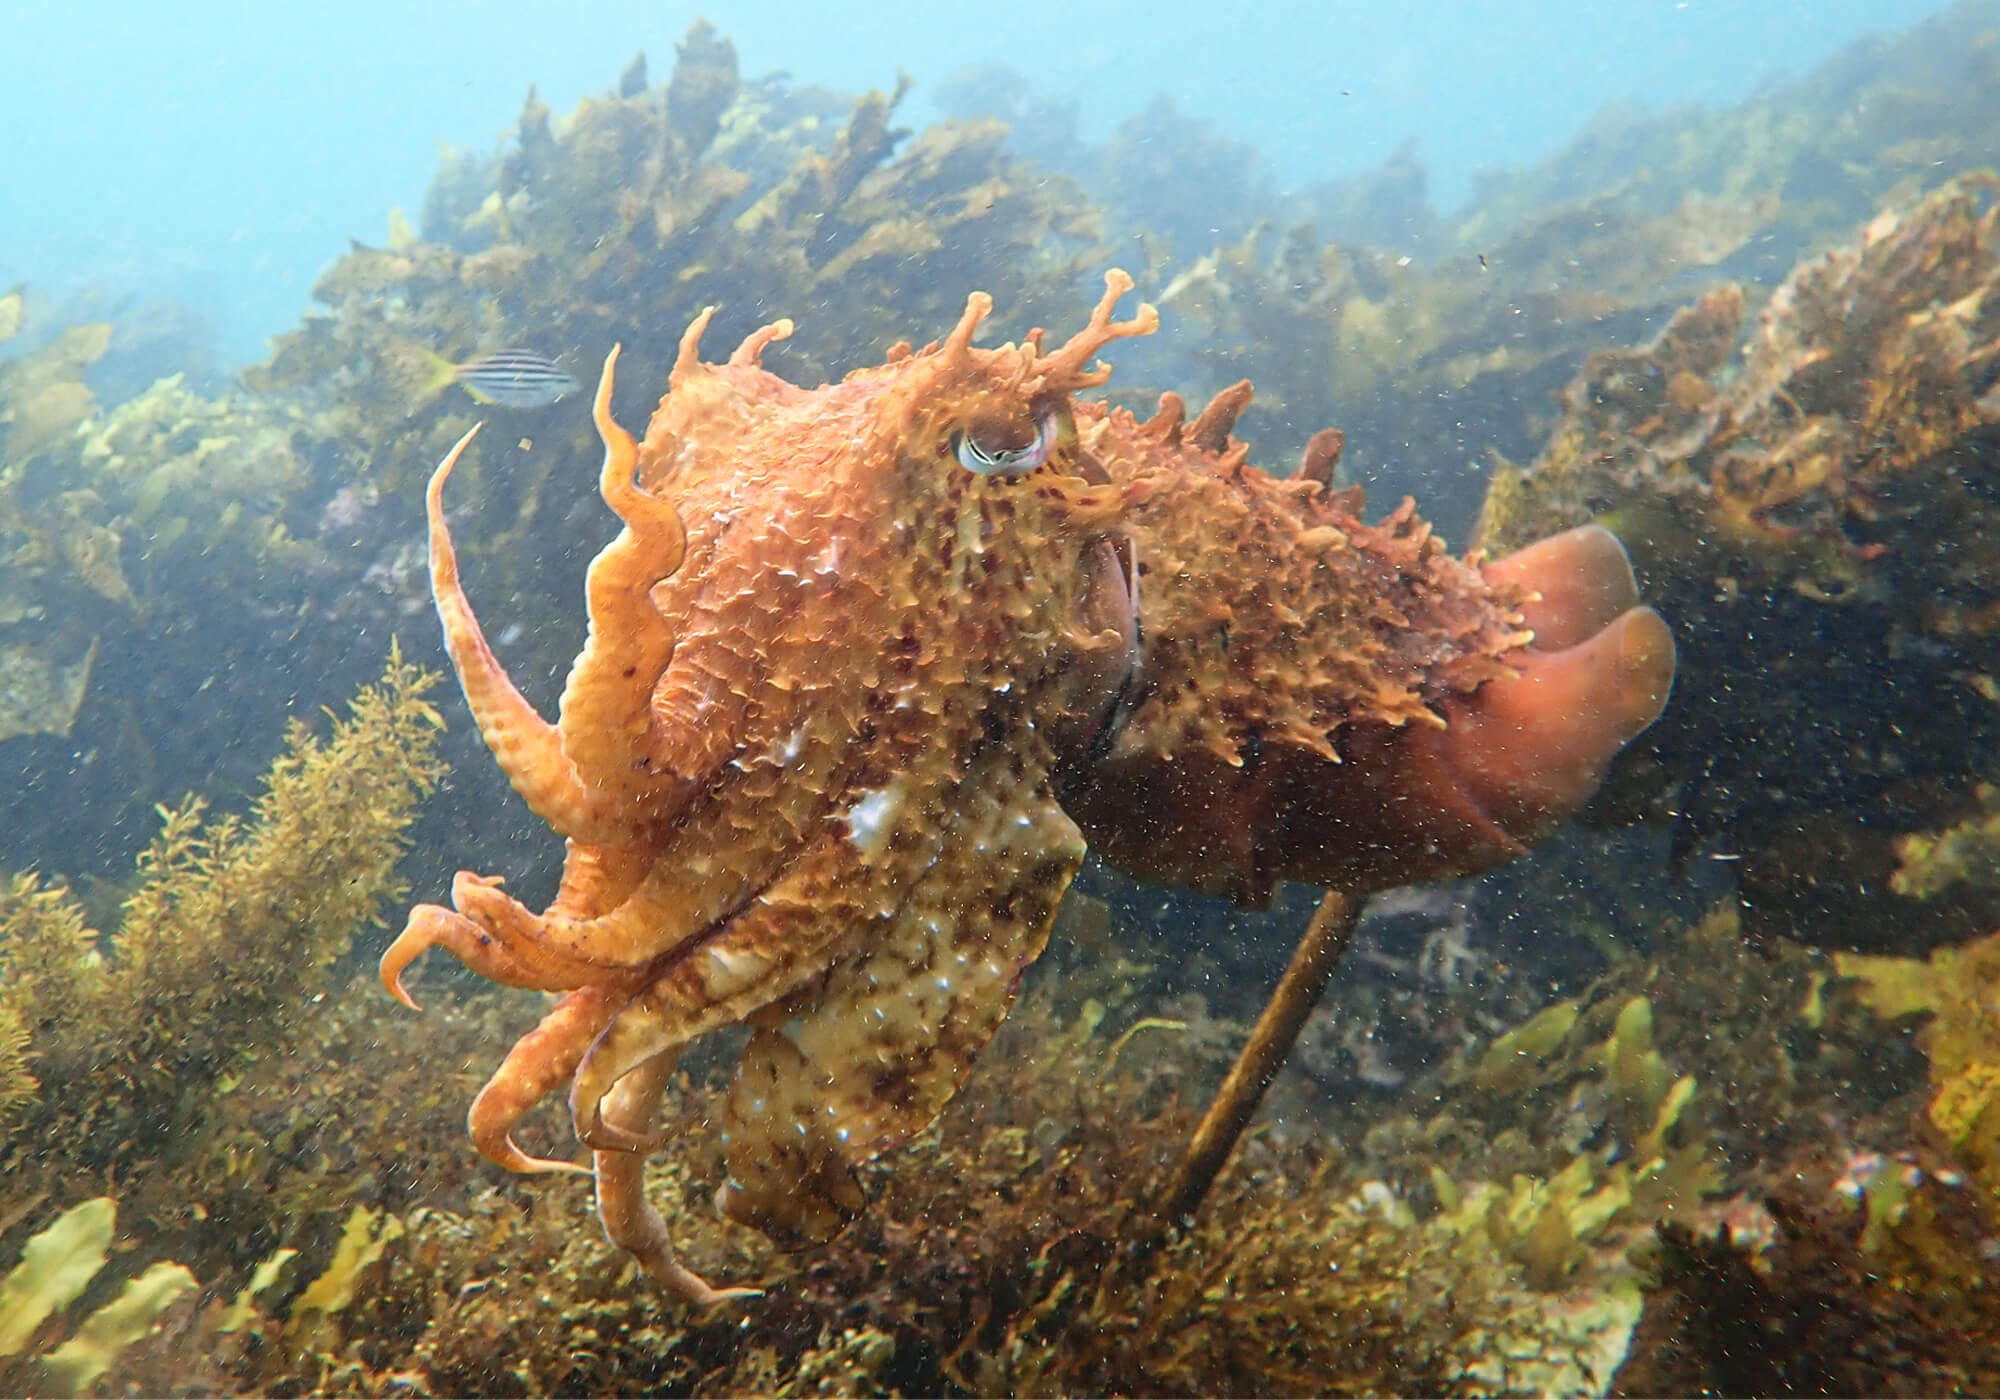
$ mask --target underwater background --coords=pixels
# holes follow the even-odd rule
[[[1468,5],[932,9],[354,4],[323,11],[9,5],[0,107],[0,732],[0,1390],[41,1393],[1992,1393],[2000,1372],[2000,518],[2000,4]],[[452,520],[471,591],[526,699],[553,715],[584,631],[585,569],[618,527],[596,503],[589,385],[620,342],[616,416],[636,429],[667,385],[689,319],[715,305],[710,356],[780,316],[797,322],[769,364],[810,387],[947,333],[975,288],[994,296],[993,342],[1076,327],[1114,264],[1161,310],[1161,333],[1110,350],[1115,405],[1257,390],[1235,427],[1257,465],[1284,476],[1339,426],[1338,482],[1366,487],[1372,519],[1409,494],[1454,550],[1507,551],[1592,521],[1617,532],[1680,650],[1674,697],[1571,825],[1488,875],[1374,892],[1323,997],[1198,1214],[1161,1233],[1153,1203],[1320,900],[1287,884],[1261,909],[1154,887],[1086,862],[1012,1014],[937,1123],[863,1169],[869,1209],[831,1243],[788,1253],[712,1212],[734,1040],[683,1061],[647,1181],[691,1267],[766,1293],[704,1310],[669,1297],[603,1238],[586,1183],[506,1175],[466,1141],[467,1104],[547,1003],[431,959],[410,974],[423,1016],[394,1004],[374,968],[406,914],[473,867],[538,907],[559,888],[561,848],[486,754],[440,644],[425,556],[424,481],[475,420],[487,430],[453,478]],[[566,1104],[521,1121],[528,1151],[577,1157]]]

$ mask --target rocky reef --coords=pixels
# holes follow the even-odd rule
[[[1024,88],[1002,114],[898,131],[898,89],[851,98],[743,76],[727,39],[697,25],[657,85],[643,63],[563,117],[532,96],[500,151],[449,155],[420,211],[330,265],[308,318],[226,390],[189,371],[140,389],[107,369],[109,326],[49,324],[0,300],[0,762],[0,1067],[0,1389],[86,1393],[1446,1393],[1929,1392],[1994,1388],[1990,1264],[2000,1226],[2000,1036],[1982,996],[2000,956],[1996,365],[1995,54],[1990,7],[1969,6],[1725,113],[1607,117],[1544,168],[1491,178],[1461,216],[1430,209],[1411,153],[1355,184],[1283,196],[1243,151],[1168,112],[1095,146]],[[664,384],[685,323],[713,303],[717,343],[800,312],[771,361],[805,384],[958,317],[969,288],[992,291],[1012,337],[1074,305],[1117,245],[1148,253],[1148,280],[1183,331],[1134,359],[1138,377],[1214,390],[1253,374],[1257,458],[1290,461],[1330,422],[1347,429],[1346,477],[1421,488],[1494,552],[1587,520],[1617,529],[1683,649],[1678,696],[1591,815],[1597,825],[1500,877],[1394,897],[1365,924],[1316,1023],[1198,1218],[1162,1233],[1150,1205],[1313,900],[1282,889],[1267,913],[1148,890],[1088,867],[1020,1004],[945,1117],[866,1175],[876,1208],[830,1244],[790,1255],[705,1213],[702,1189],[722,1173],[723,1054],[690,1056],[645,1189],[687,1219],[690,1267],[766,1286],[759,1301],[704,1311],[668,1303],[603,1241],[584,1185],[503,1177],[464,1143],[464,1102],[539,1005],[430,969],[416,1035],[358,969],[405,888],[442,889],[441,853],[555,884],[523,809],[472,753],[463,706],[427,688],[440,655],[423,581],[421,476],[478,417],[487,451],[453,478],[453,528],[481,596],[510,599],[501,649],[546,712],[579,640],[574,601],[609,517],[571,505],[601,452],[585,404],[478,405],[439,368],[503,345],[534,349],[585,380],[618,341],[625,384]],[[1178,174],[1203,171],[1233,202],[1221,247],[1166,211]],[[520,1123],[524,1151],[567,1151],[559,1110]],[[301,720],[358,693],[343,719]]]
[[[1654,803],[1675,808],[1684,850],[1720,843],[1738,864],[1752,931],[1878,951],[1962,939],[2000,923],[1996,886],[1978,858],[2000,719],[1994,639],[1999,580],[1992,456],[1999,416],[2000,328],[1992,301],[2000,269],[1992,183],[1972,176],[1875,217],[1856,240],[1801,265],[1759,311],[1738,357],[1750,299],[1738,285],[1712,289],[1639,349],[1597,352],[1566,392],[1567,415],[1533,464],[1500,473],[1486,502],[1480,539],[1494,548],[1587,518],[1618,528],[1694,655],[1684,702],[1645,745]]]

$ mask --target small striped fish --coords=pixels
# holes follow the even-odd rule
[[[536,408],[549,406],[581,388],[579,382],[548,357],[529,350],[514,348],[488,353],[458,365],[440,361],[439,377],[446,382],[457,382],[475,401],[514,408]]]

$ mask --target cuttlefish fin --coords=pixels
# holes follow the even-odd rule
[[[951,839],[885,928],[872,929],[863,947],[833,968],[822,984],[794,998],[792,1014],[759,1025],[745,1051],[730,1092],[724,1139],[731,1178],[717,1195],[720,1211],[785,1245],[800,1246],[830,1240],[866,1206],[854,1168],[911,1137],[936,1117],[964,1080],[976,1055],[1006,1016],[1022,976],[1045,946],[1056,908],[1082,860],[1084,840],[1043,786],[1022,778],[1011,788],[988,789],[969,812],[957,812]]]

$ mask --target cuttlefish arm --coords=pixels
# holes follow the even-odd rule
[[[995,748],[953,793],[910,808],[896,859],[873,860],[845,831],[834,833],[736,919],[666,961],[653,981],[613,1017],[578,1066],[570,1093],[578,1133],[595,1151],[606,1225],[662,1285],[700,1301],[710,1296],[674,1258],[665,1224],[644,1205],[635,1163],[661,1142],[652,1122],[657,1095],[643,1090],[691,1039],[743,1019],[756,1027],[730,1094],[725,1142],[732,1177],[717,1199],[724,1212],[792,1244],[829,1238],[866,1205],[853,1169],[920,1130],[943,1108],[1004,1016],[1024,970],[1044,948],[1053,915],[1085,852],[1080,833],[1049,796],[1046,774],[1015,770],[1017,755]]]
[[[634,825],[660,816],[643,763],[655,749],[650,694],[674,646],[671,626],[651,601],[650,589],[679,569],[686,548],[682,523],[673,506],[636,486],[637,444],[611,417],[610,404],[619,350],[615,346],[607,357],[593,404],[594,421],[606,450],[599,483],[602,496],[625,527],[591,565],[587,585],[589,636],[566,685],[560,725],[549,723],[520,692],[493,652],[463,587],[457,555],[443,507],[443,492],[454,469],[480,430],[477,424],[458,440],[433,473],[426,494],[431,582],[446,648],[482,736],[512,785],[539,817],[568,838],[593,841],[628,839]]]
[[[793,1004],[757,1025],[730,1090],[724,1141],[731,1176],[716,1198],[722,1213],[791,1247],[823,1242],[837,1234],[867,1204],[854,1169],[913,1136],[936,1117],[966,1077],[974,1058],[1005,1018],[1024,972],[1044,949],[1055,912],[1085,853],[1081,834],[1043,786],[1020,782],[988,788],[973,783],[939,857],[882,930]]]
[[[481,735],[514,788],[541,819],[568,835],[594,828],[597,816],[575,769],[563,751],[560,734],[518,690],[492,650],[462,585],[459,562],[444,510],[443,496],[448,480],[483,425],[477,423],[456,442],[432,474],[426,492],[431,586],[448,654]]]

